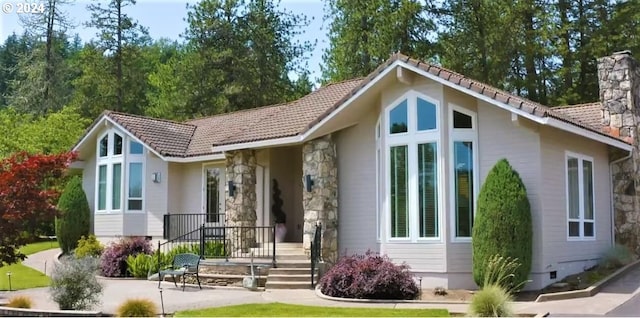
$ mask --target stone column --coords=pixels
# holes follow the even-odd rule
[[[602,120],[605,132],[633,143],[634,147],[631,158],[619,162],[613,165],[612,170],[615,229],[616,242],[627,246],[633,251],[640,255],[640,168],[640,150],[638,138],[638,124],[640,120],[640,109],[637,104],[640,100],[640,67],[629,51],[622,51],[609,56],[598,59],[599,94],[602,105]],[[624,157],[629,154],[610,148],[610,160],[614,161]]]
[[[247,227],[249,228],[237,229],[232,228],[227,230],[227,239],[229,240],[230,250],[240,250],[243,252],[248,252],[250,247],[254,247],[256,240],[254,228],[256,224],[256,159],[254,150],[240,150],[226,153],[226,179],[228,183],[230,180],[235,188],[233,197],[229,195],[230,190],[227,183],[226,196],[226,226],[235,227]]]
[[[305,143],[302,150],[303,162],[303,188],[304,225],[303,246],[308,256],[310,252],[310,246],[314,236],[315,226],[319,221],[322,225],[322,257],[326,262],[333,263],[338,259],[338,191],[337,168],[336,147],[332,139],[331,134]],[[310,175],[313,182],[310,193],[306,188],[306,175]]]

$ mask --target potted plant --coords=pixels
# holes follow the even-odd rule
[[[274,217],[276,242],[283,242],[287,232],[286,225],[286,215],[282,208],[283,201],[280,197],[281,193],[280,189],[279,189],[277,180],[273,178],[272,183],[272,192],[273,203],[271,209]]]

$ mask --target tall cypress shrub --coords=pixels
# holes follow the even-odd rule
[[[514,170],[506,159],[500,159],[492,169],[487,176],[478,196],[477,209],[472,235],[473,271],[473,276],[477,285],[482,287],[484,280],[487,260],[494,255],[515,258],[521,264],[515,271],[512,283],[517,284],[527,280],[531,269],[532,255],[532,221],[530,207],[525,187],[518,173]]]
[[[90,210],[87,198],[82,188],[82,182],[81,177],[77,176],[70,179],[58,201],[58,209],[61,213],[56,219],[56,236],[63,253],[67,254],[77,247],[78,240],[84,235],[88,236],[90,229],[90,218],[91,220]]]

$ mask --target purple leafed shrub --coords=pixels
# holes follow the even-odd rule
[[[415,299],[419,294],[418,288],[409,270],[409,265],[396,265],[386,256],[381,256],[370,251],[364,255],[343,256],[322,278],[319,283],[322,293],[329,296],[346,298],[367,299]]]
[[[108,277],[123,277],[128,275],[127,265],[126,261],[129,255],[146,254],[152,254],[152,248],[150,243],[143,237],[131,237],[129,238],[123,238],[118,241],[112,243],[106,247],[100,259],[100,267],[102,275]]]

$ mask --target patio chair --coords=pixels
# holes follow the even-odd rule
[[[199,278],[198,272],[199,270],[200,256],[195,254],[189,253],[184,253],[175,255],[172,262],[172,266],[168,269],[160,270],[158,274],[159,281],[158,288],[160,288],[160,285],[163,280],[165,276],[170,275],[173,277],[173,281],[175,286],[177,287],[176,277],[181,277],[183,282],[182,287],[183,291],[185,290],[185,286],[186,276],[195,276],[199,287],[202,289]]]

